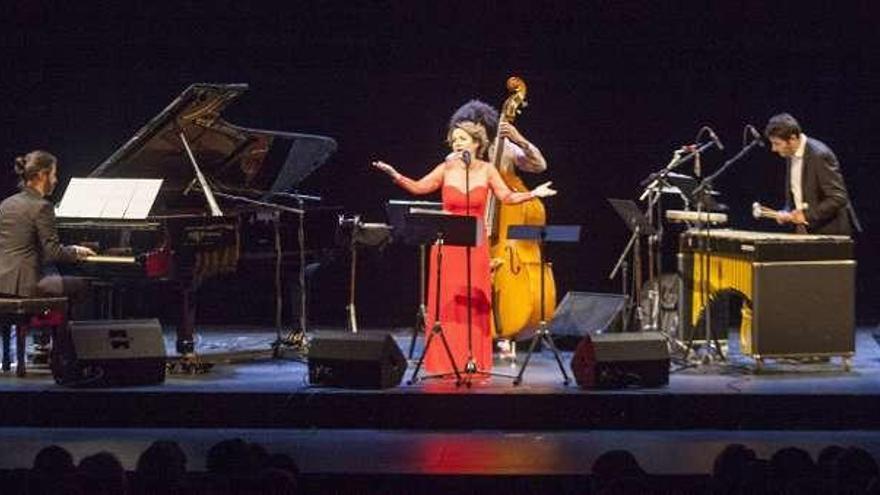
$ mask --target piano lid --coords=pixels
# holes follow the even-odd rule
[[[88,177],[163,178],[164,182],[160,195],[167,210],[183,200],[183,192],[196,177],[180,137],[183,132],[202,171],[212,185],[220,190],[225,188],[233,190],[247,189],[272,192],[282,192],[291,190],[312,172],[321,166],[338,147],[334,139],[323,136],[245,128],[228,123],[220,116],[226,107],[248,89],[247,84],[193,84],[181,93],[171,104],[139,130],[132,138],[90,173]]]

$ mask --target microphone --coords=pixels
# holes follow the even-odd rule
[[[723,150],[725,148],[724,147],[716,133],[710,128],[707,126],[705,128],[710,138],[715,144],[719,150]]]
[[[182,194],[184,196],[188,196],[190,192],[194,189],[198,180],[197,178],[193,178],[186,187],[183,191]]]
[[[461,158],[464,163],[467,167],[469,167],[471,163],[471,155],[469,151],[465,150],[461,152]]]
[[[750,124],[746,124],[746,130],[753,138],[753,142],[757,142],[760,147],[765,147],[764,139],[758,131],[757,131],[755,127]]]

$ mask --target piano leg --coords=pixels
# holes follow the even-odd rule
[[[194,328],[196,311],[195,292],[193,288],[189,287],[185,287],[181,290],[182,302],[181,315],[177,330],[176,350],[182,356],[191,355],[195,353],[194,342]]]
[[[11,343],[12,321],[2,321],[0,324],[0,332],[2,332],[2,371],[9,371],[11,368]]]
[[[168,371],[173,374],[182,373],[191,374],[204,373],[210,370],[213,364],[202,360],[195,352],[194,337],[194,327],[196,310],[195,293],[196,288],[191,285],[183,287],[181,291],[182,305],[180,319],[177,328],[177,336],[176,349],[180,357],[168,363]]]

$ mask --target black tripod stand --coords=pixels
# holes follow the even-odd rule
[[[545,312],[545,280],[546,262],[544,249],[546,242],[578,242],[580,237],[580,226],[560,225],[546,226],[517,225],[508,227],[508,239],[529,240],[538,242],[540,254],[540,318],[538,327],[533,336],[523,364],[513,382],[515,386],[522,382],[522,378],[539,341],[545,344],[552,352],[563,377],[563,382],[566,386],[570,381],[559,352],[548,329]]]
[[[444,332],[440,314],[443,249],[444,245],[471,246],[476,245],[479,234],[477,224],[478,218],[467,215],[454,215],[439,213],[411,213],[406,216],[408,234],[411,239],[425,243],[433,238],[436,250],[435,291],[434,323],[428,336],[425,346],[408,383],[412,384],[421,379],[446,377],[452,375],[456,376],[456,386],[460,385],[463,380]],[[453,372],[420,377],[419,372],[434,339],[439,336],[443,345]]]
[[[426,284],[425,280],[426,250],[426,244],[421,240],[414,237],[407,227],[406,220],[407,214],[431,211],[438,213],[442,210],[442,203],[430,201],[390,200],[386,204],[386,214],[389,223],[392,227],[392,235],[395,240],[401,240],[405,245],[418,245],[418,299],[419,303],[417,308],[407,356],[409,360],[413,359],[417,337],[425,332],[427,315],[425,290]],[[430,242],[436,242],[432,238]]]
[[[633,286],[631,290],[626,282],[623,283],[623,293],[625,300],[624,331],[628,330],[629,323],[633,320],[638,321],[638,329],[641,330],[645,319],[641,312],[639,304],[641,300],[642,272],[641,255],[641,236],[652,236],[656,234],[656,230],[633,201],[613,198],[608,198],[609,202],[620,217],[625,223],[632,233],[628,242],[611,273],[608,278],[613,279],[624,264],[626,259],[631,251],[633,256],[632,269],[632,282]]]

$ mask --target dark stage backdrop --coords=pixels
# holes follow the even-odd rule
[[[339,141],[339,152],[300,187],[371,221],[384,221],[383,204],[387,199],[408,197],[368,164],[380,157],[413,177],[426,172],[447,153],[443,142],[448,116],[462,103],[475,96],[497,105],[505,98],[504,81],[513,73],[527,80],[531,104],[516,123],[525,135],[543,149],[551,167],[542,177],[524,176],[529,184],[552,179],[560,194],[547,202],[551,223],[578,223],[586,228],[581,244],[550,247],[560,298],[569,290],[613,292],[620,284],[607,278],[629,234],[604,198],[637,198],[642,178],[667,163],[674,148],[692,142],[700,125],[712,125],[727,146],[704,157],[704,168],[711,172],[740,148],[743,125],[750,123],[761,129],[770,115],[787,110],[799,117],[809,135],[822,139],[837,152],[866,233],[858,236],[858,316],[863,323],[878,319],[877,203],[878,153],[875,141],[880,73],[870,2],[835,3],[820,8],[761,2],[691,2],[674,8],[662,2],[516,2],[501,2],[440,2],[402,7],[380,2],[291,3],[284,6],[247,2],[173,2],[168,5],[87,7],[75,2],[48,7],[25,1],[4,8],[2,36],[2,135],[2,193],[13,192],[12,157],[34,148],[50,149],[62,159],[62,186],[72,176],[85,175],[192,82],[247,82],[252,89],[227,111],[226,119],[241,125],[330,135]],[[416,255],[409,247],[391,246],[381,253],[365,252],[358,276],[360,323],[380,327],[410,325],[416,302]],[[776,206],[783,201],[784,162],[761,148],[737,164],[717,182],[736,228],[772,229],[749,219],[749,206],[755,199]],[[342,257],[315,274],[312,310],[317,323],[343,323],[347,262]],[[248,317],[272,321],[271,306],[254,304]],[[269,285],[249,291],[270,296]],[[672,253],[675,238],[668,236],[666,250]],[[212,319],[211,305],[200,317]]]

